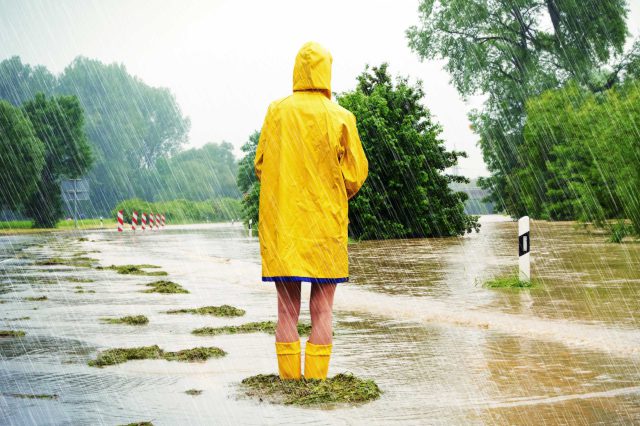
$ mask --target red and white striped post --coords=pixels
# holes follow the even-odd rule
[[[118,232],[123,232],[123,210],[119,210],[118,213],[117,217],[118,223]]]
[[[150,230],[153,230],[154,228],[154,215],[152,211],[149,215],[149,224]]]
[[[155,215],[156,225],[156,229],[160,230],[160,215],[158,214]]]
[[[144,212],[142,212],[141,221],[141,227],[143,231],[145,230],[146,226],[146,213]]]
[[[165,215],[163,215],[165,214],[161,215],[161,222],[163,229],[165,226]]]
[[[136,228],[138,223],[138,219],[137,212],[134,210],[132,214],[132,224],[131,224],[133,232],[134,231],[136,231]]]

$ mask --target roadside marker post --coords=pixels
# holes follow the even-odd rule
[[[531,282],[530,265],[530,220],[528,216],[524,216],[518,220],[519,248],[519,280],[526,282]]]
[[[166,219],[164,214],[162,214],[161,217],[161,223],[163,228],[165,227]]]
[[[146,213],[144,212],[142,212],[141,221],[141,225],[142,231],[145,231],[146,225]]]
[[[156,229],[160,230],[160,216],[161,215],[157,214],[155,216]]]
[[[137,221],[138,217],[137,216],[137,212],[134,210],[132,214],[132,230],[135,231],[136,231]]]
[[[117,217],[118,225],[118,232],[123,232],[123,210],[119,210],[118,213]]]
[[[150,230],[154,231],[154,215],[152,211],[149,215],[149,224]]]

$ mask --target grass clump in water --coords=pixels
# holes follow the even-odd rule
[[[361,379],[349,374],[340,373],[333,377],[326,380],[300,379],[302,380],[282,380],[276,375],[258,375],[242,380],[242,384],[247,395],[253,397],[258,397],[276,403],[305,406],[346,403],[351,404],[363,403],[379,398],[382,392],[374,381]]]
[[[88,278],[70,277],[69,277],[65,279],[68,280],[66,281],[73,283],[90,283],[95,281],[95,280]]]
[[[137,422],[131,423],[124,425],[118,425],[121,426],[154,426],[152,422],[147,421],[143,421],[141,422]]]
[[[161,280],[146,284],[146,286],[151,288],[141,291],[144,293],[160,293],[164,294],[181,293],[188,293],[190,292],[178,284],[170,281]]]
[[[147,264],[134,265],[132,264],[128,264],[124,265],[112,265],[105,267],[99,267],[96,269],[106,269],[115,270],[119,274],[137,275],[156,276],[164,276],[169,275],[164,271],[145,271],[144,269],[160,268],[159,266]]]
[[[36,265],[47,266],[54,266],[58,265],[65,266],[80,267],[91,268],[96,261],[97,263],[97,259],[92,258],[88,257],[77,257],[69,258],[54,257],[46,259],[35,262]]]
[[[19,330],[0,330],[0,337],[22,337],[26,335],[25,331]]]
[[[171,361],[196,362],[201,361],[205,361],[210,358],[217,358],[226,355],[226,352],[219,348],[215,347],[197,347],[195,348],[182,350],[175,352],[164,352],[164,359]]]
[[[203,391],[202,390],[194,389],[190,389],[184,392],[188,395],[195,396],[202,394]]]
[[[51,400],[58,399],[58,395],[54,394],[26,394],[12,393],[14,394],[9,394],[10,396],[18,398],[29,399],[46,399]]]
[[[170,310],[165,313],[170,314],[181,314],[186,313],[190,314],[207,315],[211,315],[219,317],[232,317],[243,316],[246,312],[245,310],[241,309],[228,305],[222,305],[220,306],[207,306],[198,308],[184,309]]]
[[[114,324],[142,325],[145,325],[149,323],[149,321],[147,317],[143,315],[137,315],[135,316],[126,316],[118,318],[101,318],[102,321],[107,323]]]
[[[231,334],[262,332],[271,334],[275,334],[276,323],[272,321],[264,321],[262,322],[252,322],[236,326],[210,327],[205,327],[193,330],[191,334],[200,335],[208,335]],[[311,331],[311,325],[307,323],[298,323],[297,329],[300,335],[309,335]]]
[[[44,301],[48,300],[48,297],[44,295],[43,296],[25,297],[24,300],[29,301]]]
[[[513,276],[500,277],[492,279],[484,283],[484,287],[489,288],[531,288],[536,286],[535,281],[526,281],[520,280],[518,276],[512,275]]]
[[[173,352],[166,352],[156,345],[151,346],[128,348],[119,348],[109,349],[99,353],[96,359],[88,362],[88,366],[98,367],[102,367],[110,365],[120,364],[130,360],[157,359],[164,359],[170,361],[192,362],[205,361],[210,358],[215,357],[221,357],[227,354],[222,349],[215,347],[199,347]]]

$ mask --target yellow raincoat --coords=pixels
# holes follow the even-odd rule
[[[259,218],[259,235],[262,260],[262,281],[287,281],[298,280],[316,283],[335,283],[348,281],[347,231],[348,223],[348,200],[358,192],[368,175],[368,163],[357,132],[355,115],[331,100],[330,82],[332,57],[329,52],[317,43],[310,42],[303,45],[296,57],[293,75],[293,94],[270,104],[261,132],[254,163],[256,174],[261,183]]]

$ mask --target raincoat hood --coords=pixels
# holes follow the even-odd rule
[[[331,73],[332,57],[329,51],[316,42],[307,42],[302,47],[296,56],[293,75],[293,91],[318,90],[323,92],[327,98],[331,99],[331,89],[330,85],[331,79]]]

